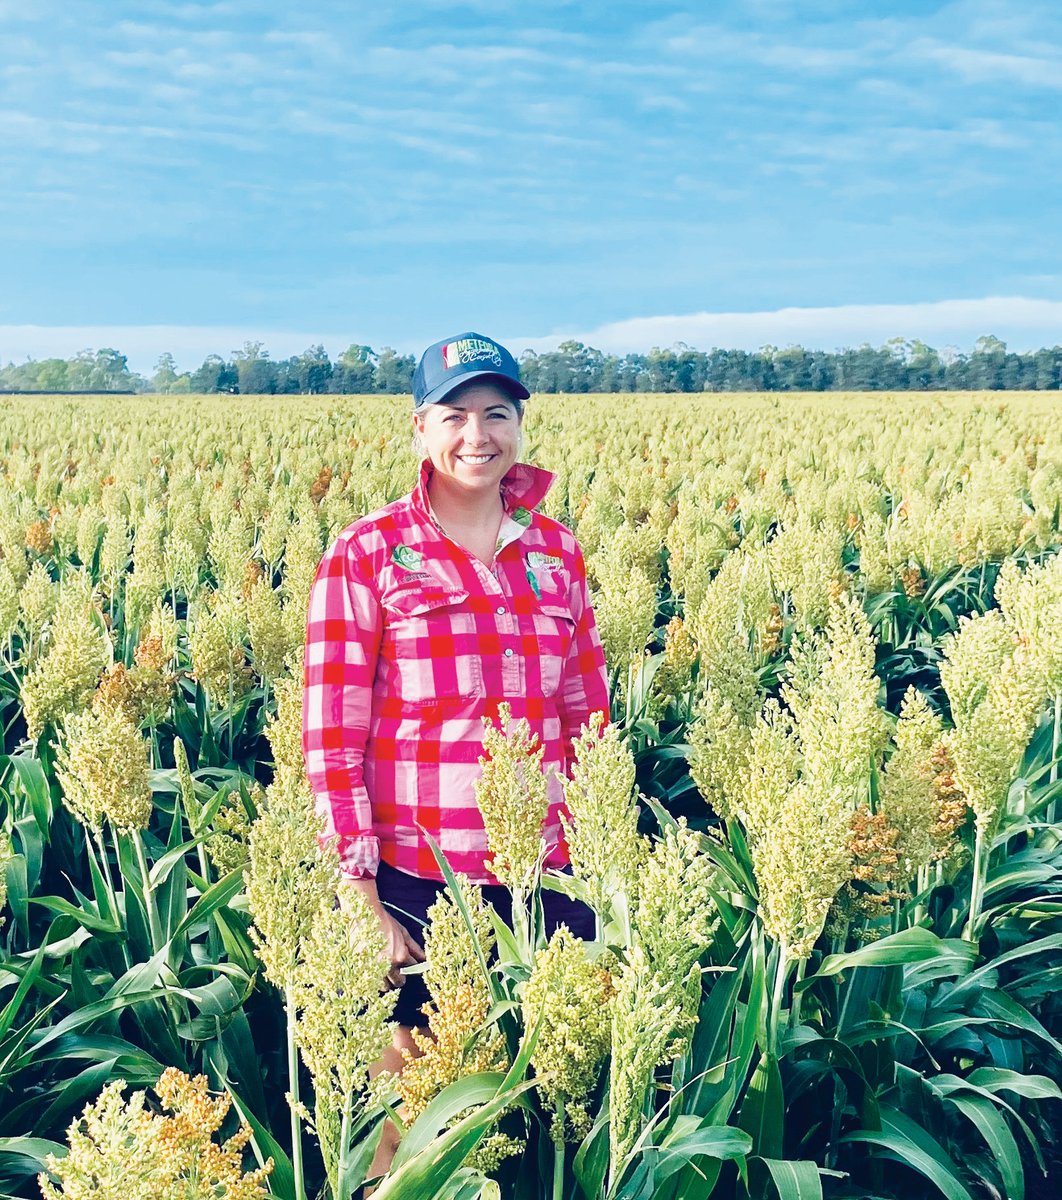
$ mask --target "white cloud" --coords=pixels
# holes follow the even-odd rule
[[[1062,343],[1062,302],[1021,297],[993,297],[908,304],[877,304],[806,308],[785,308],[773,311],[726,313],[703,312],[681,315],[641,317],[607,324],[585,331],[565,331],[542,337],[514,337],[508,340],[514,351],[530,348],[539,352],[553,349],[569,337],[604,351],[620,354],[670,346],[678,342],[700,349],[716,347],[755,349],[766,344],[781,346],[799,344],[809,348],[832,349],[869,342],[877,346],[893,336],[916,337],[936,346],[951,344],[970,350],[978,337],[991,332],[1019,351]]]
[[[919,41],[911,47],[911,58],[921,58],[936,62],[969,82],[983,82],[998,85],[1004,80],[1010,80],[1029,87],[1042,87],[1052,89],[1062,87],[1056,59],[989,51],[927,41]]]

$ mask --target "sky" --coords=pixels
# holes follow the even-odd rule
[[[845,346],[903,336],[969,349],[978,335],[993,332],[1021,351],[1062,339],[1062,8],[1051,0],[920,2],[740,0],[682,4],[622,0],[368,3],[141,0],[0,0],[0,362],[114,345],[140,370],[171,349],[183,368],[259,339],[279,358],[321,341],[335,355],[354,342],[412,351],[463,330],[489,333],[518,352],[575,338],[617,353],[665,344]]]

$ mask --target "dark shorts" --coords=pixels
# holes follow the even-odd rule
[[[386,910],[407,929],[419,945],[424,945],[424,928],[427,923],[427,911],[444,887],[443,883],[406,874],[381,861],[376,879],[379,898]],[[595,916],[588,907],[558,892],[543,890],[542,897],[547,938],[561,924],[565,924],[576,936],[588,941],[595,937]],[[409,975],[399,991],[399,997],[392,1019],[407,1027],[423,1027],[427,1024],[420,1008],[430,1000],[422,975]],[[482,885],[481,890],[485,901],[493,906],[506,923],[511,926],[511,896],[507,889],[499,885]]]

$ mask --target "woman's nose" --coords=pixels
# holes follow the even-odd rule
[[[466,420],[464,428],[464,440],[468,443],[474,445],[483,444],[489,440],[489,436],[487,432],[485,422],[476,414],[470,414]]]

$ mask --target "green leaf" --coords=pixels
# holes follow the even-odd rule
[[[38,1128],[46,1130],[54,1123],[61,1119],[64,1124],[87,1103],[95,1098],[111,1078],[117,1059],[112,1057],[99,1062],[91,1064],[76,1075],[51,1089],[55,1097],[43,1113],[38,1112],[40,1103],[49,1093],[42,1097],[34,1098],[33,1105],[38,1109],[36,1119]]]
[[[510,1088],[503,1089],[494,1098],[463,1118],[440,1135],[431,1139],[426,1146],[391,1172],[374,1193],[375,1200],[408,1200],[412,1197],[430,1197],[436,1195],[457,1172],[468,1155],[505,1111],[536,1085],[536,1080],[526,1080]]]
[[[996,1019],[1010,1026],[1014,1029],[1023,1031],[1045,1042],[1062,1055],[1062,1046],[1027,1009],[1004,992],[994,990],[984,992],[980,997],[979,1006],[992,1019]]]
[[[819,1170],[814,1162],[803,1160],[791,1160],[757,1157],[750,1160],[750,1169],[765,1168],[773,1183],[779,1200],[822,1200],[822,1188]]]
[[[70,1031],[81,1028],[115,1012],[162,998],[169,992],[167,988],[154,988],[149,990],[111,995],[90,1005],[77,1009],[54,1026],[47,1030],[35,1045],[37,1050]]]
[[[1024,1174],[1018,1145],[1004,1118],[990,1101],[974,1095],[951,1095],[947,1099],[974,1124],[987,1144],[999,1169],[1005,1193],[1009,1200],[1024,1200],[1025,1190]]]
[[[295,1195],[295,1183],[294,1170],[290,1159],[268,1130],[236,1093],[229,1090],[233,1105],[240,1117],[252,1130],[251,1146],[260,1167],[271,1156],[274,1162],[274,1168],[268,1179],[271,1193],[286,1200]]]
[[[573,1163],[574,1175],[585,1196],[595,1200],[601,1195],[609,1161],[609,1125],[607,1107],[603,1107],[599,1112],[590,1133],[584,1138],[577,1151]]]
[[[831,955],[824,959],[815,974],[794,986],[799,990],[809,987],[816,979],[856,968],[902,965],[931,961],[950,960],[958,970],[972,962],[976,952],[975,947],[961,939],[942,939],[926,928],[915,926],[890,935],[850,953]]]
[[[77,906],[62,898],[49,896],[50,897],[31,897],[28,903],[38,905],[56,913],[72,917],[83,927],[96,933],[119,934],[124,932],[121,926],[114,921],[104,918]]]
[[[813,1061],[821,1063],[833,1072],[847,1090],[849,1101],[860,1108],[860,1117],[863,1123],[873,1127],[879,1123],[877,1098],[865,1075],[863,1065],[848,1044],[835,1038],[822,1037],[810,1026],[801,1025],[787,1032],[782,1041],[782,1058],[790,1057],[797,1062]]]
[[[785,1104],[778,1059],[772,1053],[763,1053],[747,1088],[738,1119],[738,1125],[750,1135],[753,1153],[765,1159],[780,1159],[783,1154]]]
[[[37,949],[31,961],[23,971],[14,995],[8,1001],[0,1012],[0,1041],[7,1035],[23,1002],[33,987],[41,973],[48,941],[47,936],[44,941]]]
[[[1029,1075],[1003,1068],[981,1067],[971,1072],[967,1079],[970,1084],[992,1092],[1008,1091],[1025,1098],[1037,1100],[1052,1099],[1062,1099],[1062,1089],[1050,1078],[1040,1075]]]
[[[894,1112],[883,1116],[883,1128],[877,1131],[861,1130],[843,1135],[839,1140],[843,1143],[857,1143],[875,1146],[884,1152],[884,1156],[912,1168],[930,1182],[949,1200],[974,1200],[960,1178],[958,1168],[942,1148],[923,1130],[917,1128],[918,1138],[912,1137],[909,1127],[915,1125],[900,1114]]]
[[[23,1156],[37,1163],[41,1171],[45,1170],[44,1157],[50,1154],[60,1158],[65,1157],[69,1151],[66,1146],[43,1138],[27,1137],[0,1137],[0,1155],[6,1154]]]
[[[152,864],[149,869],[149,879],[153,889],[159,888],[176,865],[201,842],[206,839],[201,836],[192,839],[167,851]]]
[[[174,931],[173,941],[187,934],[197,922],[205,920],[220,908],[228,904],[243,890],[243,872],[241,868],[237,868],[209,887],[198,899]]]
[[[499,1071],[478,1073],[458,1080],[444,1088],[427,1106],[403,1137],[395,1156],[393,1167],[398,1167],[422,1151],[461,1113],[473,1107],[486,1104],[497,1096],[505,1080],[505,1074]]]
[[[990,959],[986,964],[972,972],[964,982],[964,986],[976,984],[987,975],[997,971],[1001,967],[1026,957],[1062,948],[1062,934],[1054,934],[1028,942],[1007,952]]]
[[[659,1155],[654,1165],[654,1178],[658,1184],[697,1158],[709,1158],[721,1161],[743,1160],[752,1150],[752,1138],[744,1131],[725,1126],[704,1125],[673,1139],[666,1139],[660,1148]]]
[[[39,759],[26,754],[10,756],[7,760],[14,769],[27,801],[29,810],[37,824],[42,837],[47,841],[54,812],[53,802],[47,776]]]
[[[755,1051],[758,1036],[763,1026],[767,995],[766,977],[762,956],[753,953],[749,977],[748,1000],[746,1004],[737,1006],[733,1033],[730,1044],[724,1087],[704,1116],[712,1124],[727,1124],[732,1118],[734,1105],[747,1076]]]

